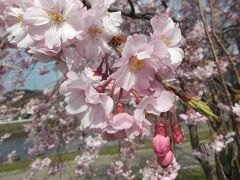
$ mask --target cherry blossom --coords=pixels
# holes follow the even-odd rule
[[[122,12],[114,12],[110,13],[107,11],[110,6],[115,2],[113,0],[109,1],[105,0],[100,2],[101,1],[96,0],[92,0],[90,1],[91,5],[91,9],[84,13],[84,16],[82,20],[82,30],[83,32],[76,38],[80,41],[75,45],[78,47],[78,50],[83,52],[84,56],[85,57],[89,59],[98,59],[103,58],[106,53],[110,53],[111,51],[110,47],[109,47],[108,43],[113,37],[119,33],[119,27],[122,22],[121,13]]]
[[[81,18],[82,14],[86,12],[86,10],[83,5],[80,1],[74,1],[70,0],[70,1],[63,0],[59,1],[55,0],[46,1],[44,0],[35,0],[33,6],[26,9],[23,15],[26,25],[28,25],[28,31],[31,37],[35,40],[44,40],[46,46],[51,49],[54,47],[60,47],[62,43],[66,42],[68,39],[73,39],[77,34],[81,32]]]
[[[91,129],[102,129],[106,127],[106,120],[112,111],[113,107],[113,102],[112,100],[107,94],[103,93],[98,93],[96,89],[89,84],[89,82],[85,81],[83,80],[85,79],[80,79],[78,75],[76,73],[72,72],[68,72],[67,77],[69,78],[62,85],[61,90],[62,88],[62,92],[65,96],[65,100],[68,104],[66,107],[67,112],[71,114],[78,114],[78,116],[81,120],[81,128],[84,129],[88,128]]]
[[[104,139],[112,140],[117,139],[125,139],[123,138],[135,139],[136,137],[141,138],[144,134],[145,136],[144,131],[142,123],[145,123],[147,125],[149,124],[145,122],[147,121],[140,122],[142,121],[140,119],[136,119],[128,114],[126,113],[121,113],[114,115],[107,123],[107,128],[102,131]]]
[[[203,116],[199,113],[194,111],[194,110],[189,109],[185,114],[180,114],[179,117],[184,120],[187,124],[191,124],[195,125],[199,123],[203,123],[206,122],[207,118]]]
[[[164,179],[168,179],[172,180],[176,178],[180,169],[180,165],[177,163],[175,159],[172,162],[172,164],[166,168],[163,168],[156,163],[157,162],[149,161],[149,159],[146,163],[146,166],[142,169],[139,172],[144,180],[152,179],[153,180]]]
[[[158,59],[153,57],[154,51],[154,46],[148,42],[147,37],[143,35],[139,35],[135,34],[136,35],[129,36],[126,41],[125,45],[123,49],[122,57],[114,64],[114,67],[119,67],[119,68],[111,77],[116,80],[115,84],[119,87],[121,87],[127,91],[128,91],[132,88],[143,90],[149,88],[150,86],[150,81],[153,80],[157,67],[154,65],[158,64]]]
[[[236,114],[238,117],[238,121],[240,117],[240,105],[237,103],[234,104],[236,105],[231,108],[234,110],[232,110],[234,114]]]
[[[170,110],[173,106],[175,101],[175,94],[174,96],[171,92],[165,91],[156,91],[152,96],[148,96],[144,97],[137,107],[139,108],[137,109],[144,109],[149,113],[155,114],[156,115],[160,115],[161,112],[166,112]],[[164,104],[162,103],[165,102]]]
[[[80,0],[1,0],[0,5],[0,33],[1,39],[0,46],[0,113],[1,119],[15,120],[20,117],[30,117],[31,121],[24,126],[28,136],[26,143],[34,145],[27,149],[29,154],[36,158],[48,151],[60,149],[62,154],[74,140],[84,145],[78,147],[78,156],[74,159],[76,166],[74,179],[86,175],[95,176],[98,169],[91,165],[99,158],[100,147],[108,141],[118,141],[122,158],[111,163],[107,173],[112,178],[134,179],[136,175],[131,169],[130,159],[134,158],[140,143],[146,138],[152,141],[152,153],[156,154],[153,161],[148,161],[146,166],[139,172],[143,179],[175,179],[180,168],[175,157],[175,150],[172,145],[184,143],[184,134],[181,126],[186,123],[190,131],[190,139],[192,147],[197,146],[193,153],[207,174],[210,174],[212,166],[207,166],[211,161],[210,155],[215,155],[216,165],[223,165],[227,164],[230,168],[224,168],[226,179],[232,179],[231,175],[238,171],[231,148],[238,148],[238,141],[233,141],[240,136],[233,131],[238,127],[239,119],[238,89],[239,83],[238,63],[239,51],[238,34],[231,28],[238,27],[237,8],[230,13],[229,9],[235,9],[234,3],[225,0],[215,4],[210,8],[208,3],[203,5],[206,10],[207,24],[199,18],[199,9],[195,2],[187,0],[179,2],[179,7],[175,9],[173,1],[148,1],[92,0],[86,1]],[[47,64],[38,66],[37,62],[55,64],[53,70],[59,72],[59,76],[54,85],[44,89],[40,97],[33,98],[20,108],[11,106],[19,103],[26,95],[21,91],[8,93],[9,74],[13,77],[11,83],[15,89],[22,88],[32,70],[38,71],[41,76],[52,71]],[[49,159],[38,159],[32,163],[28,179],[33,179],[39,170],[47,170],[46,178],[59,172],[62,173],[65,169],[63,164],[54,163]],[[191,133],[198,133],[195,125],[206,122],[209,114],[216,114],[216,118],[209,123],[213,136],[203,147],[196,136],[192,136]],[[18,159],[14,151],[8,156],[11,161]],[[223,155],[223,150],[233,162],[229,163]],[[0,143],[4,143],[7,136],[0,136]],[[222,13],[224,21],[219,22],[218,18]],[[180,125],[177,116],[184,120]],[[216,169],[218,175],[223,173]],[[226,8],[222,9],[224,2]],[[206,101],[208,105],[201,101]],[[206,36],[209,32],[210,37]]]
[[[178,27],[178,25],[175,25],[172,19],[167,16],[154,16],[150,21],[154,31],[153,30],[152,39],[157,43],[162,43],[165,45],[170,56],[171,61],[170,63],[171,67],[175,69],[175,68],[179,66],[182,60],[183,56],[183,51],[180,47],[179,49],[179,45],[181,38],[181,31]]]
[[[208,153],[219,153],[224,149],[225,149],[228,144],[233,142],[234,140],[234,136],[236,135],[235,132],[228,132],[226,135],[222,134],[217,134],[213,137],[215,138],[207,144],[206,145],[206,149]]]
[[[8,35],[8,41],[14,44],[18,44],[16,45],[21,48],[26,48],[30,46],[34,42],[28,33],[28,28],[25,23],[25,21],[23,17],[23,12],[24,14],[25,9],[29,3],[24,4],[22,3],[20,7],[16,7],[12,6],[11,7],[7,7],[4,12],[5,14],[5,18],[8,23],[8,27],[6,31]]]

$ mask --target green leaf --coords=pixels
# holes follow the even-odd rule
[[[219,120],[219,117],[213,113],[213,112],[208,105],[208,104],[200,100],[194,99],[192,99],[186,103],[193,109],[209,119],[210,121],[214,121]]]

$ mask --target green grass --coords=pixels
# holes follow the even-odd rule
[[[5,172],[10,172],[19,170],[23,170],[28,168],[31,162],[32,161],[20,161],[11,164],[6,163],[0,164],[0,173]],[[57,154],[50,156],[50,160],[51,159],[53,163],[65,162],[69,161],[73,161],[76,156],[80,154],[79,152],[69,152],[71,153]],[[107,147],[104,147],[101,149],[99,154],[102,155],[111,155],[118,154],[118,146],[111,146]]]
[[[194,168],[196,169],[191,169],[181,170],[179,174],[178,179],[187,180],[194,180],[192,179],[199,180],[205,180],[205,178],[203,170],[200,168]]]
[[[17,123],[5,124],[0,125],[0,133],[14,133],[14,131],[19,131],[17,132],[24,131],[24,126],[22,126],[26,124],[30,122],[15,122]]]
[[[211,136],[210,132],[206,131],[207,132],[200,132],[198,133],[199,139],[200,141],[205,140],[210,138]],[[183,143],[184,142],[185,144],[185,142],[189,142],[190,141],[190,137],[188,133],[187,135],[185,135]]]
[[[192,179],[199,180],[204,180],[205,178],[204,174],[201,168],[194,168],[196,169],[191,169],[181,170],[179,174],[177,179],[180,180],[194,180]],[[10,172],[18,170],[23,170],[28,168],[30,162],[28,161],[25,161],[21,162],[17,162],[13,164],[0,164],[0,173],[3,172]],[[66,156],[63,157],[63,159],[68,160],[72,159],[72,155],[74,155],[74,153],[71,154],[71,153]],[[142,179],[139,177],[135,179]]]
[[[117,146],[107,146],[109,147],[105,147],[101,148],[100,153],[98,154],[103,155],[112,155],[120,153],[119,152],[119,147]]]
[[[12,164],[10,164],[4,163],[0,164],[0,173],[5,172],[11,172],[13,171],[27,169],[29,167],[30,161],[19,161],[21,162],[16,162]]]

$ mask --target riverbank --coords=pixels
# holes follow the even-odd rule
[[[182,179],[187,180],[191,180],[195,178],[198,180],[205,179],[202,171],[198,163],[191,154],[189,150],[185,150],[191,145],[189,143],[181,145],[181,149],[186,152],[178,151],[176,155],[179,163],[182,164],[182,169],[180,175]],[[103,180],[110,179],[106,173],[111,163],[118,159],[119,155],[117,154],[112,154],[110,155],[100,155],[98,159],[92,164],[91,168],[96,169],[96,177],[91,176],[93,175],[88,175],[79,179],[92,179]],[[130,160],[129,162],[132,170],[136,173],[139,168],[143,168],[147,159],[155,159],[154,154],[151,149],[141,149],[136,152],[136,158]],[[64,161],[64,171],[61,175],[57,174],[58,175],[48,178],[54,180],[64,180],[71,179],[74,174],[75,168],[75,161]],[[28,168],[12,172],[5,172],[0,173],[0,180],[14,180],[18,179],[22,179],[29,174]],[[45,178],[47,174],[47,171],[42,171],[37,174],[37,179],[41,180]],[[135,179],[141,179],[140,178]]]
[[[24,131],[24,125],[25,125],[29,123],[29,121],[25,121],[19,122],[16,121],[16,122],[1,124],[0,125],[0,135],[6,133],[15,134],[19,133],[23,133]]]
[[[14,164],[4,163],[0,164],[0,173],[3,172],[9,172],[24,169],[28,168],[28,167],[31,162],[32,161],[26,160],[25,161],[21,161],[13,163]],[[119,150],[119,147],[116,145],[107,145],[109,146],[102,147],[100,151],[100,155],[111,155],[118,154]],[[77,152],[67,152],[63,154],[60,155],[62,156],[61,158],[65,161],[73,161],[75,157],[80,153]],[[187,149],[191,150],[191,147],[189,143],[190,138],[188,134],[186,134],[185,137],[183,144],[179,145],[176,146],[177,149],[183,147],[187,144],[188,144]],[[148,150],[152,151],[152,147],[151,142],[150,140],[145,140],[143,146],[138,150]],[[210,135],[209,133],[205,131],[201,131],[200,133],[199,131],[199,137],[200,141],[204,141],[207,139],[209,139]],[[51,159],[57,159],[58,156],[59,158],[59,154],[56,154],[51,156]],[[19,138],[21,137],[20,134],[16,134],[12,136],[12,138],[16,137]],[[22,141],[24,142],[24,138]],[[24,144],[21,145],[24,146]],[[188,153],[191,154],[191,152]]]

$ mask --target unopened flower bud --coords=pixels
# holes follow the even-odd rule
[[[116,106],[116,112],[119,113],[123,113],[124,111],[124,104],[122,102],[118,102]]]
[[[178,144],[182,143],[184,138],[184,135],[180,126],[177,121],[174,121],[171,126],[172,127],[173,137],[174,141]]]
[[[162,121],[160,121],[156,123],[155,128],[155,134],[152,140],[152,145],[153,149],[157,156],[163,156],[170,150],[171,146],[171,142],[170,138],[167,134],[166,126],[164,122]]]
[[[97,86],[99,87],[96,87],[96,91],[99,93],[104,93],[105,91],[105,87],[101,86]]]
[[[161,120],[159,121],[155,124],[155,135],[154,136],[158,134],[159,135],[161,135],[166,137],[168,133],[167,134],[167,129],[166,125],[164,121]]]
[[[169,150],[165,156],[158,156],[157,158],[158,162],[161,167],[166,168],[172,163],[174,159],[174,155],[172,151],[171,149],[170,152]]]

